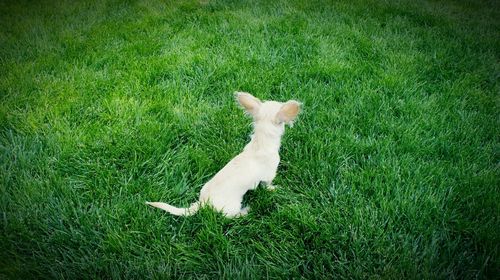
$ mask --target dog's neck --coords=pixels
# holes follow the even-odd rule
[[[259,152],[268,153],[279,152],[280,147],[281,143],[281,138],[283,133],[274,127],[270,124],[265,124],[267,123],[262,124],[256,123],[254,126],[254,131],[251,137],[251,141],[247,145],[245,149],[250,149],[254,151]]]

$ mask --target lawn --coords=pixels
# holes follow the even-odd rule
[[[252,279],[492,279],[500,276],[500,5],[498,1],[381,1],[371,0],[339,1],[1,1],[0,13],[0,279]],[[162,201],[184,207],[195,201],[202,185],[243,148],[249,140],[251,121],[234,102],[233,91],[247,91],[264,100],[297,99],[303,103],[303,111],[293,127],[288,128],[282,141],[281,160],[274,193],[261,188],[247,194],[244,202],[253,209],[247,217],[230,220],[206,208],[193,217],[176,217],[145,205],[144,201]]]

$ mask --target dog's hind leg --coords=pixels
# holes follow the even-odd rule
[[[226,217],[231,218],[235,218],[242,217],[248,214],[248,213],[250,209],[247,205],[247,207],[245,207],[236,212],[226,213]]]
[[[247,215],[250,209],[250,207],[249,206],[242,208],[241,207],[230,209],[224,209],[224,215],[229,218],[234,218],[241,217]]]

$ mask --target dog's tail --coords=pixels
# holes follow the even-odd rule
[[[146,202],[148,205],[159,208],[177,216],[190,216],[194,214],[198,211],[200,207],[200,203],[198,202],[193,203],[187,208],[178,208],[168,204],[161,202]]]

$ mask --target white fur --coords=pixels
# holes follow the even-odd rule
[[[292,124],[300,109],[300,103],[292,100],[285,103],[270,101],[262,102],[248,93],[238,92],[235,95],[238,102],[253,118],[254,131],[251,137],[251,141],[246,145],[243,151],[228,163],[210,180],[201,189],[199,200],[187,208],[178,208],[162,202],[146,202],[147,204],[164,210],[172,214],[182,216],[188,216],[196,213],[201,206],[209,204],[215,209],[222,212],[225,216],[231,218],[246,215],[249,210],[248,206],[242,209],[242,200],[245,193],[249,190],[255,189],[260,182],[264,182],[271,191],[275,188],[271,184],[276,175],[277,168],[280,160],[279,153],[280,143],[285,127],[285,123]]]

